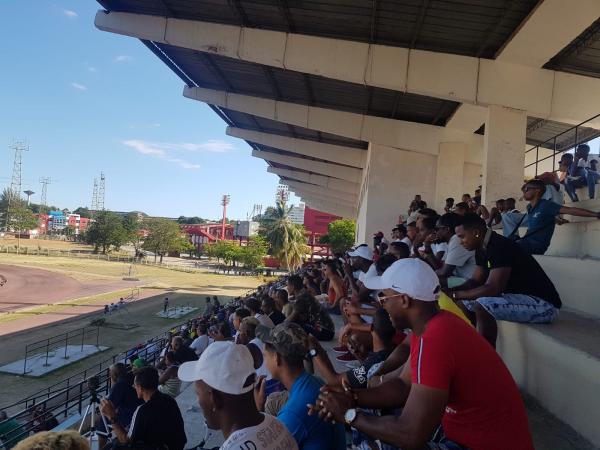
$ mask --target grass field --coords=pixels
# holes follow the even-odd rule
[[[85,251],[93,251],[93,246],[88,245],[81,243],[57,240],[41,239],[20,239],[20,247],[23,248],[39,249],[37,248],[56,250]],[[0,247],[7,246],[17,246],[18,240],[12,237],[4,237],[0,239]]]

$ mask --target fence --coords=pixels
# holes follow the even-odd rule
[[[3,444],[9,448],[21,439],[33,432],[41,431],[45,422],[51,417],[58,418],[73,417],[78,420],[84,412],[90,398],[90,393],[87,383],[88,379],[95,376],[99,379],[99,387],[96,393],[107,395],[109,390],[109,366],[117,362],[125,362],[134,355],[145,359],[148,364],[155,365],[167,340],[167,332],[148,340],[142,349],[135,348],[115,355],[89,368],[36,393],[16,402],[1,407],[8,414],[8,418],[0,423],[0,427],[9,422],[16,421],[19,425],[4,435]]]
[[[600,117],[599,114],[585,121],[562,132],[545,141],[526,150],[525,154],[526,162],[525,169],[533,170],[536,177],[540,172],[540,167],[543,167],[542,171],[556,171],[556,156],[600,136],[600,131],[593,129],[592,122]],[[586,124],[591,125],[586,128]],[[540,124],[545,123],[541,120]]]
[[[48,362],[51,353],[56,352],[64,346],[64,359],[68,359],[68,348],[75,340],[78,344],[81,339],[81,351],[85,343],[86,337],[95,337],[95,346],[98,347],[99,343],[99,327],[84,327],[78,329],[69,331],[60,335],[56,335],[46,339],[31,343],[26,345],[25,350],[25,355],[23,369],[23,375],[32,371],[28,369],[27,363],[33,359],[45,358],[44,367],[50,366]]]

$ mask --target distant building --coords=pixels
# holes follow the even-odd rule
[[[302,203],[300,203],[299,206],[294,206],[290,209],[289,216],[292,222],[296,224],[303,225],[304,225],[305,215],[305,205]]]
[[[81,217],[79,214],[66,213],[63,211],[50,211],[46,214],[38,214],[39,223],[36,235],[37,234],[47,234],[49,233],[62,234],[67,227],[73,228],[73,234],[77,236],[86,231],[92,221],[91,219]]]
[[[320,244],[320,237],[328,233],[328,225],[332,222],[341,218],[341,217],[313,209],[309,207],[305,207],[304,212],[304,226],[308,240],[308,244],[311,249],[311,260],[325,258],[331,257],[330,245]]]
[[[222,222],[214,222],[216,223],[194,224],[181,224],[180,229],[187,234],[190,242],[200,251],[205,244],[213,242],[221,238],[222,226]],[[234,225],[230,224],[225,224],[225,240],[234,240]]]

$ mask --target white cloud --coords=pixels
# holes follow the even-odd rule
[[[133,59],[131,56],[127,55],[120,55],[115,58],[115,62],[129,62],[133,60]]]
[[[83,91],[87,90],[87,86],[83,85],[79,83],[73,82],[70,83],[71,87],[78,90]]]
[[[97,71],[97,69],[96,68],[92,66],[88,66],[88,71],[94,73],[98,72]]]
[[[64,9],[66,10],[63,10],[64,15],[70,19],[74,19],[78,17],[78,14],[74,11]]]
[[[200,152],[202,151],[222,153],[234,149],[233,145],[225,141],[211,140],[199,144],[189,143],[154,142],[136,139],[122,141],[122,144],[133,149],[140,154],[152,156],[179,165],[182,169],[193,170],[199,169],[201,166],[178,157],[174,157],[173,153],[182,151],[193,152]]]

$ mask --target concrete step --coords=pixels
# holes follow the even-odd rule
[[[600,286],[599,282],[600,270],[600,259],[586,258],[579,258],[543,255],[535,257],[553,282],[560,295],[565,307],[600,319]]]
[[[588,219],[576,218],[569,216],[564,216],[572,222],[558,227],[557,225],[549,248],[545,255],[556,256],[562,256],[580,258],[592,257],[600,259],[600,220],[596,219]]]
[[[506,322],[499,322],[498,351],[509,368],[516,381],[523,391],[532,396],[548,411],[572,427],[585,438],[592,442],[600,442],[599,414],[600,408],[600,320],[569,311],[562,311],[554,324],[546,325],[529,325]]]

